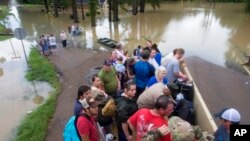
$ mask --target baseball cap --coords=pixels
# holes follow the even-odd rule
[[[229,108],[231,109],[228,109],[224,112],[223,113],[221,116],[223,119],[234,122],[240,122],[241,117],[239,112],[235,109],[233,108]]]
[[[214,117],[219,119],[223,118],[221,117],[224,112],[230,108],[224,108],[219,112],[214,114]]]
[[[111,61],[107,59],[107,60],[104,61],[103,65],[108,66],[112,65],[112,62]]]

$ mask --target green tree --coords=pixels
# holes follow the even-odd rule
[[[247,13],[250,13],[250,0],[245,0],[246,6],[245,10],[246,10]]]
[[[71,0],[72,16],[72,17],[74,21],[74,23],[79,23],[77,11],[76,0]]]
[[[133,15],[137,15],[138,11],[138,0],[134,0],[133,4],[132,5],[132,13]]]
[[[114,22],[119,21],[118,15],[119,13],[118,12],[119,8],[119,4],[118,0],[112,0],[114,1],[113,4],[113,20]]]
[[[0,32],[5,33],[9,33],[13,32],[9,29],[6,29],[5,25],[6,21],[5,21],[7,16],[9,15],[13,15],[13,14],[9,12],[9,10],[7,6],[0,6]]]
[[[43,1],[45,8],[45,12],[48,13],[49,11],[49,9],[48,0],[43,0]]]
[[[58,0],[52,0],[54,9],[54,16],[57,17],[58,17]]]
[[[108,0],[108,2],[109,8],[108,6],[109,10],[108,8],[109,21],[110,23],[112,20],[112,0]]]
[[[10,14],[7,6],[0,6],[0,21],[3,21],[6,16]]]
[[[98,1],[96,0],[89,0],[90,13],[91,19],[91,26],[96,26],[96,19],[97,7]]]
[[[82,17],[83,21],[85,19],[83,6],[83,1],[81,0],[81,7]]]
[[[126,3],[132,6],[132,14],[135,15],[138,13],[138,7],[140,8],[140,12],[142,12],[142,14],[145,10],[145,6],[146,2],[151,4],[154,10],[155,8],[156,10],[156,7],[160,8],[160,1],[162,0],[120,0],[120,2],[123,6],[124,3]],[[126,9],[123,7],[122,5],[122,9]]]
[[[119,16],[118,18],[119,14],[119,11],[118,13],[119,9],[119,2],[121,1],[117,0],[108,0],[109,10],[109,21],[111,22],[112,21],[117,22],[115,21],[119,21]],[[112,20],[112,16],[113,14],[113,18]]]

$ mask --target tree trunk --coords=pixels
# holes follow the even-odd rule
[[[54,12],[54,16],[57,17],[58,17],[58,12],[57,8],[58,2],[57,0],[53,0]]]
[[[109,16],[109,22],[113,21],[112,20],[112,0],[108,0],[109,10],[108,12]]]
[[[48,13],[49,11],[48,1],[47,0],[43,0],[45,8],[45,12]]]
[[[250,13],[250,0],[246,0],[245,2],[246,4],[246,8],[245,6],[246,13]]]
[[[118,7],[119,5],[118,0],[114,0],[113,12],[114,18],[113,16],[114,20],[113,18],[114,22],[119,21],[118,14]]]
[[[132,5],[132,13],[133,15],[137,15],[138,11],[138,0],[134,0],[133,4]]]
[[[96,26],[96,20],[95,22],[96,12],[96,8],[97,4],[96,0],[89,0],[90,11],[91,21],[91,25],[92,27]]]
[[[145,7],[145,0],[140,0],[140,12],[144,13]]]
[[[79,23],[77,11],[76,2],[77,1],[73,0],[71,2],[72,10],[72,14],[74,22],[75,23]]]
[[[81,1],[81,7],[82,17],[83,21],[85,18],[83,6],[82,0]]]

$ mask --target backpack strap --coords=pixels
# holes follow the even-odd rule
[[[92,121],[90,116],[85,113],[82,113],[80,114],[75,117],[75,121],[74,122],[75,128],[77,132],[77,134],[79,138],[80,141],[82,141],[81,138],[80,134],[77,128],[77,124],[78,118],[83,116],[87,119],[94,125],[93,121]]]

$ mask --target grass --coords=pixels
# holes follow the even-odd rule
[[[7,6],[0,6],[0,21],[4,19],[8,14],[9,16],[9,10]]]
[[[35,48],[32,48],[28,60],[30,68],[26,75],[26,78],[30,81],[45,81],[49,83],[54,89],[50,96],[45,102],[45,103],[40,106],[34,111],[30,114],[25,117],[18,129],[17,134],[15,141],[43,141],[45,138],[48,126],[51,119],[55,110],[57,96],[58,96],[60,89],[60,85],[55,68],[54,67],[49,61],[48,59],[40,55],[39,51]]]
[[[7,39],[12,38],[12,36],[0,36],[0,41],[3,41]]]
[[[7,15],[10,15],[9,10],[7,6],[0,6],[0,22],[5,22],[3,21]],[[5,26],[1,23],[0,24],[0,33],[4,33],[6,30]],[[12,37],[10,36],[1,36],[0,34],[0,41],[6,40],[7,39]]]

